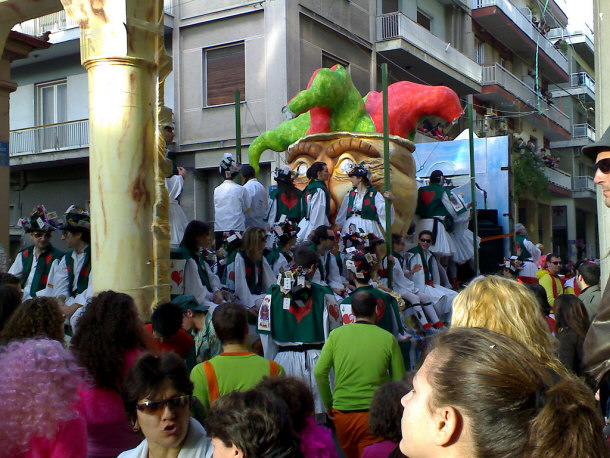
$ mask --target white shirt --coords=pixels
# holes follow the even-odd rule
[[[29,293],[35,273],[38,261],[39,251],[38,253],[34,247],[34,253],[32,259],[32,265],[29,274],[25,283],[22,289],[23,291],[23,295],[22,299],[25,300],[32,298]],[[8,273],[16,276],[21,280],[23,276],[24,272],[23,259],[23,253],[19,253],[10,269],[9,269]]]
[[[214,189],[215,222],[214,229],[216,232],[233,230],[238,231],[245,231],[245,214],[250,210],[251,202],[250,196],[244,187],[230,180],[226,180]]]
[[[245,222],[246,228],[253,227],[260,227],[266,229],[267,225],[265,222],[265,218],[268,206],[268,194],[266,189],[258,180],[254,178],[245,183],[243,186],[247,191],[251,200],[251,211],[246,214],[246,220]]]

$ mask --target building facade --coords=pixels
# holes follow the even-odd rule
[[[594,193],[589,189],[592,166],[577,156],[583,127],[594,129],[592,116],[583,108],[591,99],[590,77],[583,76],[584,94],[572,85],[572,74],[593,74],[592,55],[565,32],[568,18],[553,0],[543,17],[534,7],[536,3],[519,0],[280,0],[271,1],[225,0],[191,0],[187,2],[166,0],[165,30],[168,53],[173,56],[173,71],[166,83],[166,105],[173,109],[176,128],[175,149],[178,163],[189,171],[181,201],[188,217],[213,222],[213,189],[222,181],[216,168],[225,152],[236,152],[235,91],[239,92],[242,161],[247,162],[247,148],[254,138],[283,121],[282,109],[293,95],[305,88],[314,69],[340,64],[347,68],[357,89],[363,94],[380,88],[380,63],[388,63],[389,82],[404,80],[452,87],[464,102],[469,95],[474,95],[476,131],[481,135],[514,135],[534,143],[537,153],[544,148],[562,159],[559,166],[546,172],[550,182],[548,196],[521,196],[513,202],[515,222],[525,222],[534,240],[543,242],[546,251],[581,239],[590,255],[589,245],[598,246],[588,220],[595,217]],[[88,198],[88,136],[87,75],[80,65],[78,28],[62,12],[19,25],[22,31],[38,36],[50,30],[51,48],[14,65],[12,74],[19,87],[11,98],[11,225],[43,198],[48,207],[62,213],[71,202],[86,205]],[[261,160],[261,182],[270,186],[270,171],[282,163],[282,156],[267,150]],[[444,132],[451,138],[468,126],[464,116]],[[563,208],[571,222],[562,227],[558,212]],[[433,141],[432,137],[418,134],[416,141]],[[586,224],[576,223],[579,215]],[[552,33],[541,26],[542,20]]]

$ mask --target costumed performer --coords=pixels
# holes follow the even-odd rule
[[[293,222],[282,217],[278,222],[274,223],[273,228],[273,233],[275,234],[277,242],[273,249],[265,256],[275,275],[276,276],[293,261],[292,250],[296,243],[298,230],[298,226]]]
[[[14,262],[8,272],[19,279],[23,293],[23,300],[34,298],[37,292],[46,288],[51,268],[54,261],[59,259],[65,254],[51,245],[52,232],[58,227],[57,215],[53,212],[47,212],[43,205],[38,205],[33,211],[28,219],[19,219],[18,224],[28,235],[33,244],[20,251],[17,255]]]
[[[409,250],[410,256],[408,262],[409,268],[412,273],[411,279],[415,284],[418,289],[426,294],[431,298],[437,313],[439,317],[444,323],[449,324],[451,320],[453,299],[457,296],[456,292],[439,284],[440,280],[439,268],[435,256],[430,252],[429,248],[434,242],[432,231],[424,230],[419,233],[419,244],[415,247]]]
[[[369,166],[364,161],[357,165],[353,165],[348,174],[353,187],[354,187],[344,198],[336,218],[335,224],[341,227],[342,234],[348,232],[352,227],[356,230],[362,233],[372,233],[383,239],[386,229],[385,199],[394,200],[391,192],[387,191],[382,194],[372,187],[371,180],[371,172]],[[394,220],[394,208],[392,204],[392,220]]]
[[[522,280],[526,283],[534,284],[538,283],[537,276],[538,268],[536,264],[540,261],[541,253],[540,249],[529,240],[525,226],[518,222],[515,226],[515,233],[514,252],[523,264],[520,276]]]
[[[341,325],[338,306],[333,293],[328,286],[323,286],[312,281],[319,257],[315,252],[302,246],[295,250],[294,262],[291,268],[282,272],[278,282],[270,287],[259,311],[258,320],[258,331],[261,337],[266,358],[273,359],[283,367],[287,375],[298,377],[306,383],[314,396],[315,404],[315,413],[324,413],[325,409],[317,387],[313,371],[324,343],[331,330]]]
[[[330,176],[327,165],[323,162],[314,162],[309,168],[306,175],[310,180],[302,195],[305,210],[305,214],[299,224],[300,230],[298,236],[298,241],[305,241],[316,228],[322,225],[326,226],[330,225],[329,219],[331,204],[331,195],[326,183]]]
[[[170,245],[175,247],[179,245],[184,233],[188,220],[181,206],[180,205],[179,198],[182,193],[186,171],[183,167],[177,167],[178,174],[170,176],[165,180],[169,195],[169,216],[170,238]]]

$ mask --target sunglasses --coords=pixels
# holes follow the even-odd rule
[[[432,243],[432,240],[430,239],[422,239],[424,238],[420,239],[420,242],[425,243]]]
[[[599,170],[603,173],[606,174],[610,173],[610,159],[603,159],[599,161],[594,165],[595,170]]]
[[[53,236],[49,233],[34,233],[33,236],[38,239],[41,238],[49,239]]]
[[[183,395],[181,396],[175,397],[164,400],[158,401],[145,401],[136,405],[136,409],[148,413],[157,413],[163,409],[164,409],[166,405],[171,409],[174,410],[181,408],[185,406],[189,403],[190,399],[190,395]]]

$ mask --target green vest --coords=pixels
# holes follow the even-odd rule
[[[363,199],[362,206],[359,216],[363,219],[379,222],[379,219],[376,206],[375,205],[375,199],[377,192],[374,188],[370,187],[367,190]],[[354,188],[348,195],[348,199],[347,218],[350,218],[354,213],[354,201],[357,193]]]
[[[193,259],[197,265],[198,271],[199,276],[203,285],[211,292],[212,290],[210,281],[208,277],[207,271],[204,264],[206,262],[202,255],[198,253],[194,254],[188,250],[186,246],[182,245],[176,250],[172,250],[170,253],[170,259],[185,259],[183,260]]]
[[[303,201],[303,207],[306,213],[305,215],[308,220],[309,216],[307,206],[307,197],[316,193],[320,189],[325,193],[326,199],[326,206],[325,211],[327,218],[330,216],[330,202],[331,198],[330,193],[327,186],[323,181],[315,180],[311,180],[305,189],[302,195]]]
[[[433,280],[431,271],[432,267],[433,258],[434,258],[432,254],[430,254],[427,262],[425,261],[426,257],[421,247],[418,245],[407,251],[416,255],[419,254],[421,258],[422,262],[422,269],[424,273],[425,280],[425,284],[429,285]]]
[[[271,225],[278,221],[282,215],[286,215],[286,218],[297,222],[301,220],[305,215],[302,197],[302,193],[297,190],[297,196],[290,198],[287,194],[276,188],[269,195],[270,199],[276,202],[276,213],[274,221],[267,221]]]
[[[416,214],[423,218],[431,218],[435,216],[450,216],[442,201],[443,194],[449,194],[449,190],[443,186],[438,184],[430,184],[430,185],[419,188],[418,193],[418,200],[416,210]]]
[[[514,254],[516,255],[518,251],[519,247],[521,250],[521,254],[519,255],[519,259],[523,261],[532,259],[532,256],[530,252],[525,248],[524,241],[527,238],[522,235],[516,235],[515,237],[514,250]]]
[[[35,297],[36,292],[40,291],[46,287],[51,266],[54,260],[59,259],[65,254],[49,245],[38,257],[38,262],[29,293],[30,297]],[[34,244],[21,251],[23,270],[23,275],[21,279],[21,287],[24,287],[32,267],[34,255]]]
[[[258,295],[263,293],[262,288],[263,276],[262,259],[254,263],[248,258],[244,252],[240,252],[245,264],[246,279],[247,283],[250,293]]]
[[[395,251],[393,251],[392,254],[399,264],[402,270],[404,270],[405,266],[405,263],[404,256]]]
[[[363,291],[369,291],[377,298],[378,310],[377,325],[383,329],[393,334],[395,333],[393,326],[394,318],[396,321],[399,335],[404,332],[404,328],[402,324],[396,300],[389,294],[370,285],[368,286],[359,287],[352,292],[342,302],[342,304],[351,304],[351,298],[356,292]]]
[[[280,291],[280,286],[276,284],[269,288],[268,293],[271,297],[270,315],[271,321],[271,332],[259,330],[259,333],[270,334],[275,341],[282,342],[320,343],[325,341],[324,335],[323,320],[325,301],[325,295],[334,295],[329,288],[312,282],[311,296],[303,308],[296,305],[292,299],[289,308],[284,309],[284,298]]]
[[[277,246],[276,245],[266,256],[267,261],[271,267],[277,262],[280,257],[280,256],[284,256],[288,262],[292,262],[292,257],[287,253],[283,252],[281,248]]]
[[[67,272],[68,272],[68,296],[74,297],[87,289],[88,285],[89,277],[91,270],[91,263],[90,244],[84,249],[85,255],[85,259],[78,275],[77,287],[74,291],[73,287],[75,274],[74,271],[74,260],[72,256],[73,250],[68,251],[65,256]]]

